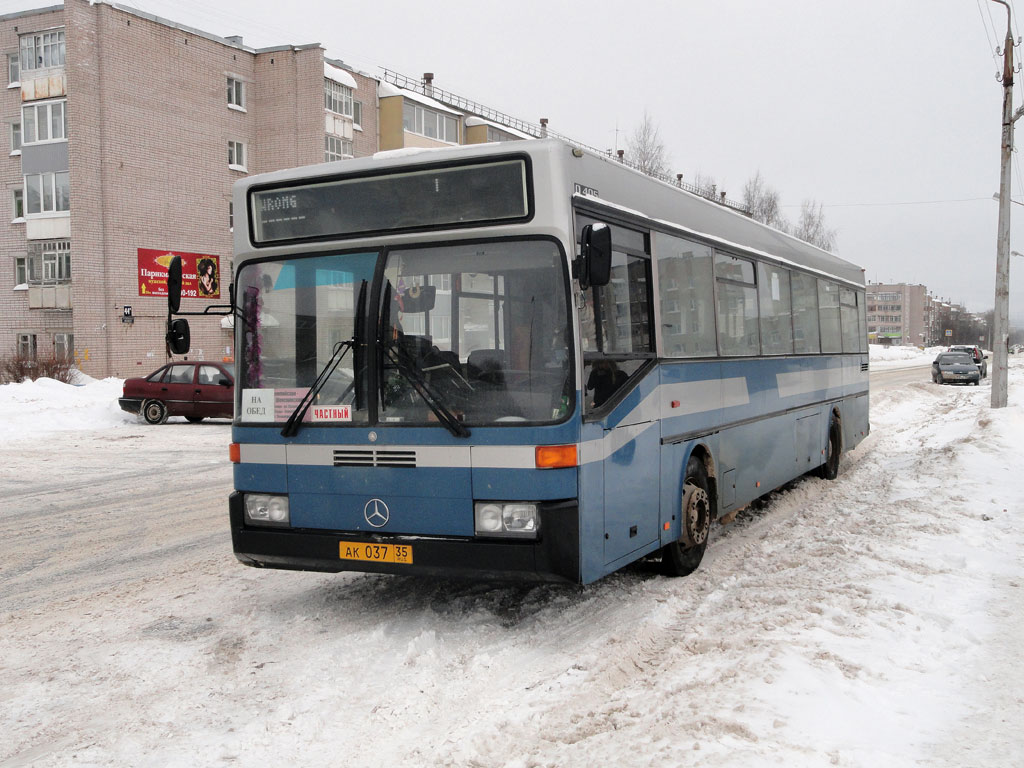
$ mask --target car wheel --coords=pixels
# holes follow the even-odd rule
[[[204,417],[198,416],[188,416],[186,418],[188,422],[193,424],[202,422]]]
[[[665,546],[662,550],[662,571],[667,575],[681,577],[692,573],[699,565],[706,549],[713,513],[713,509],[706,469],[699,457],[691,456],[686,467],[681,504],[681,520],[682,534],[680,539]]]
[[[146,422],[153,425],[162,424],[168,419],[168,411],[166,405],[160,400],[151,399],[143,402],[142,409],[142,413]]]
[[[839,467],[841,451],[841,429],[839,421],[836,418],[832,418],[830,426],[827,445],[826,461],[819,467],[819,474],[823,479],[832,480],[836,479],[839,473]]]

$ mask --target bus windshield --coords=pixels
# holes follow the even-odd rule
[[[358,336],[354,354],[347,355],[316,397],[304,421],[367,424],[373,412],[380,423],[434,426],[449,418],[469,426],[560,421],[571,413],[573,396],[567,266],[555,241],[533,239],[396,249],[384,252],[305,257],[246,265],[239,270],[237,294],[246,323],[241,351],[241,421],[285,421],[340,343]],[[273,401],[274,418],[263,412],[250,419],[245,404],[255,393]],[[355,313],[363,280],[378,304],[369,303],[367,323],[357,323]],[[378,285],[372,285],[379,258],[385,259]]]

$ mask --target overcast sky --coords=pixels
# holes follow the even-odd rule
[[[795,220],[804,199],[823,203],[828,225],[837,230],[839,255],[865,268],[868,280],[923,283],[934,293],[981,312],[993,307],[997,221],[1002,93],[994,51],[1006,33],[1004,8],[988,0],[862,0],[855,3],[820,0],[695,0],[573,3],[530,0],[498,4],[465,0],[371,2],[235,0],[134,0],[130,6],[221,36],[240,34],[253,47],[320,42],[329,55],[375,76],[383,66],[414,78],[433,71],[437,86],[532,122],[547,116],[551,129],[597,148],[622,148],[646,109],[658,125],[675,173],[712,176],[731,198],[741,199],[743,185],[757,170],[781,194],[787,216]],[[1024,257],[1011,258],[1011,317],[1024,325]],[[1024,252],[1024,206],[1013,206],[1012,249]],[[48,5],[45,1],[0,0],[0,13]],[[1015,165],[1013,197],[1024,202],[1024,170]],[[1014,88],[1014,107],[1024,104],[1023,74]]]

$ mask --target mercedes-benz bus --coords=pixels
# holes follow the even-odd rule
[[[705,550],[713,524],[806,472],[835,478],[842,456],[868,434],[868,365],[863,272],[861,268],[729,208],[558,140],[533,140],[392,153],[247,177],[235,184],[234,310],[237,377],[232,451],[235,491],[228,500],[234,553],[247,566],[303,570],[456,575],[482,579],[529,579],[589,583],[644,557],[674,576],[694,571]]]

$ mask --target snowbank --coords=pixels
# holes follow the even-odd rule
[[[870,366],[872,370],[880,370],[925,365],[929,365],[940,351],[944,351],[947,347],[934,347],[922,349],[910,346],[886,346],[874,344],[869,344],[869,351]]]
[[[122,411],[117,401],[122,394],[123,380],[114,378],[99,380],[80,374],[81,387],[47,378],[0,386],[0,442],[33,440],[60,432],[116,428],[138,423],[135,415]]]

